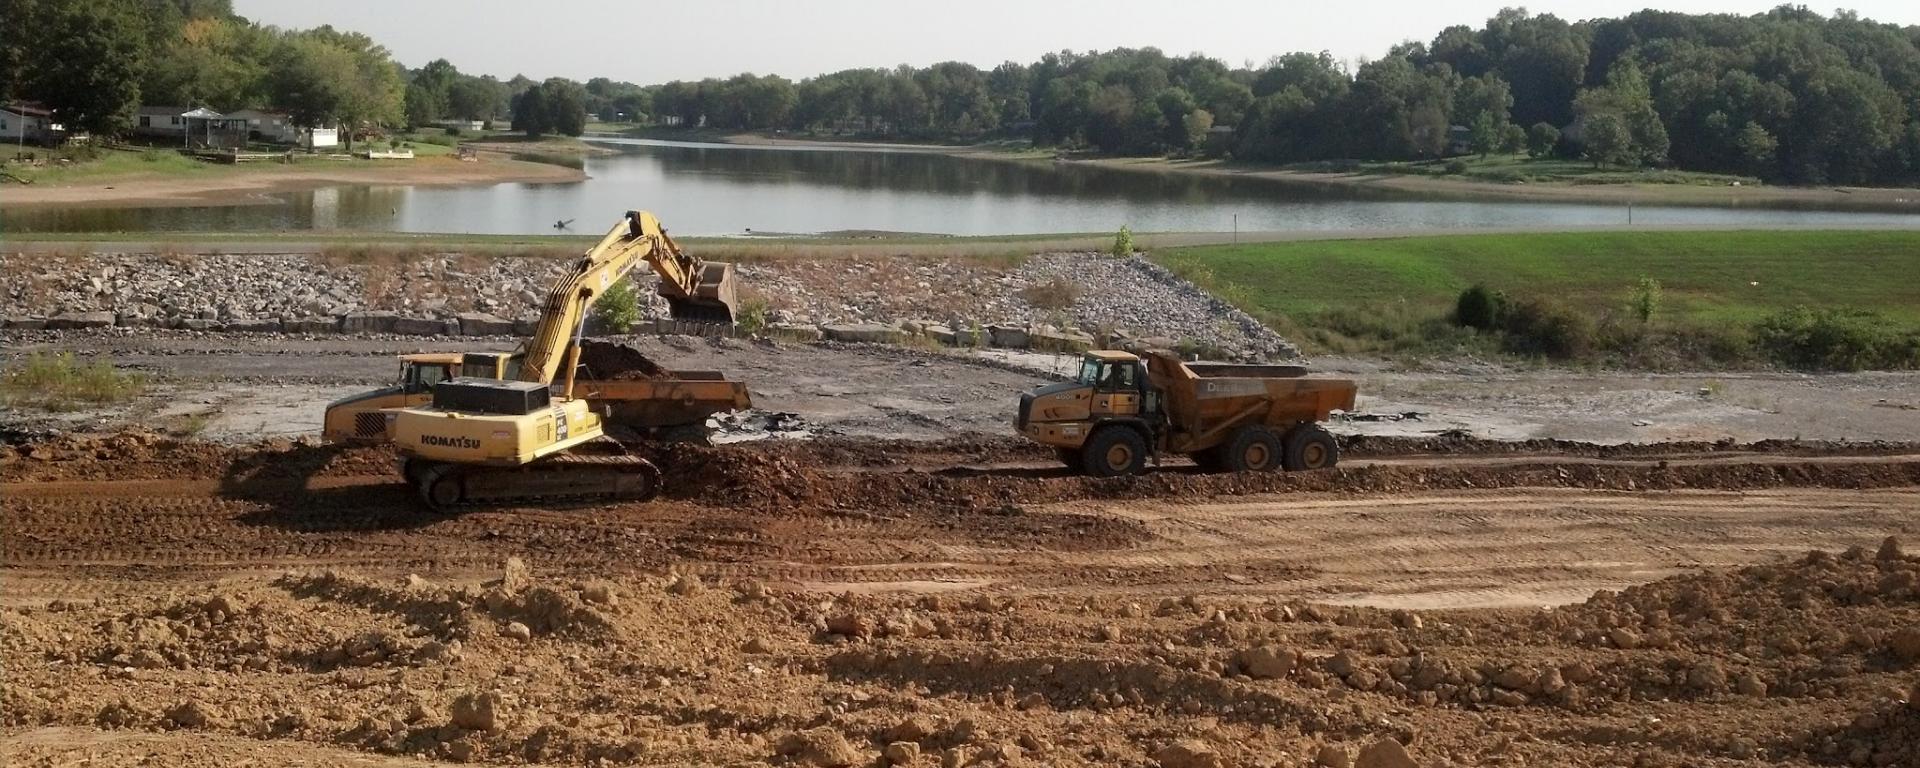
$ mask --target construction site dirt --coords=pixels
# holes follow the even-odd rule
[[[390,449],[323,446],[231,419],[203,434],[161,434],[167,407],[150,404],[88,415],[94,434],[19,438],[0,449],[0,719],[0,760],[8,764],[621,765],[1557,766],[1916,765],[1920,745],[1920,559],[1900,548],[1920,540],[1920,444],[1899,433],[1901,382],[1841,378],[1840,424],[1886,412],[1887,431],[1828,434],[1713,417],[1725,403],[1653,416],[1665,433],[1624,424],[1609,441],[1546,423],[1508,439],[1463,433],[1442,414],[1406,422],[1340,424],[1340,468],[1306,473],[1207,474],[1173,459],[1137,478],[1093,479],[1069,474],[1048,451],[1007,436],[1013,394],[1047,377],[1035,366],[897,350],[675,340],[640,347],[668,369],[714,368],[752,384],[757,405],[797,414],[821,437],[646,449],[668,481],[662,498],[644,503],[423,511],[398,476]],[[281,350],[185,337],[80,338],[42,344],[136,362],[156,378],[157,400],[204,385],[203,409],[253,408],[262,420],[271,401],[385,382],[395,355],[431,341],[282,340]],[[1466,399],[1422,403],[1406,378],[1385,412],[1467,413]]]

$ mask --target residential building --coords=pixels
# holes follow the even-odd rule
[[[60,140],[65,133],[62,126],[54,122],[51,111],[37,104],[25,102],[13,102],[0,107],[0,142],[12,144],[26,143],[51,144]]]

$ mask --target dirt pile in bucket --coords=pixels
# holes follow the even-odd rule
[[[609,342],[588,339],[580,344],[579,364],[583,367],[582,375],[590,379],[611,380],[648,380],[671,377],[670,372],[633,347]]]

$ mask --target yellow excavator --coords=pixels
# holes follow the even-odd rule
[[[676,318],[725,322],[733,320],[736,291],[732,264],[699,261],[680,248],[650,212],[630,211],[558,281],[547,296],[539,323],[521,350],[498,359],[485,376],[472,376],[464,365],[462,375],[433,385],[429,404],[386,410],[393,440],[403,456],[402,472],[428,506],[440,510],[481,503],[549,498],[649,499],[660,490],[660,470],[643,457],[631,455],[605,432],[606,413],[575,387],[585,320],[594,301],[639,265],[649,264],[660,277],[660,290]]]

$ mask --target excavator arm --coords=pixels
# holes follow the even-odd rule
[[[732,264],[705,262],[685,253],[669,236],[652,213],[631,210],[596,245],[587,251],[547,294],[539,323],[525,345],[525,357],[519,373],[519,380],[552,384],[563,370],[572,371],[586,314],[594,301],[643,262],[651,267],[660,278],[660,294],[668,300],[674,318],[732,323],[735,298]]]

